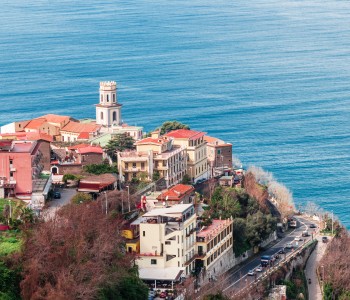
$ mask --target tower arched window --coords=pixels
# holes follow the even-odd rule
[[[101,112],[100,115],[100,119],[103,120],[103,112]]]
[[[112,118],[113,122],[117,120],[117,116],[116,112],[113,112]]]
[[[106,98],[107,96],[107,102],[109,102],[109,95],[107,93]]]
[[[113,94],[113,102],[116,102],[115,96],[117,95]]]

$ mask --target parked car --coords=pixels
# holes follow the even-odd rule
[[[255,271],[253,270],[249,270],[249,271],[247,275],[252,276],[256,275],[255,274]]]
[[[167,293],[163,291],[163,292],[160,293],[159,297],[162,298],[166,298],[167,297]]]
[[[322,241],[323,243],[327,243],[328,242],[328,238],[324,236],[323,238],[322,236]]]
[[[61,193],[57,191],[53,193],[55,194],[53,195],[54,199],[60,199],[61,197]]]
[[[312,228],[316,228],[318,227],[314,224],[312,224],[308,227]]]
[[[303,230],[302,237],[306,237],[310,235],[309,234],[307,230],[305,230],[304,232]]]

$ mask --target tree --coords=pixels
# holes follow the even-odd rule
[[[86,193],[80,192],[77,193],[77,194],[72,197],[71,202],[74,204],[80,204],[90,202],[93,200],[91,195]]]
[[[160,128],[160,135],[163,135],[173,130],[182,129],[188,129],[189,131],[190,127],[189,126],[180,122],[176,121],[167,121],[163,123]]]
[[[138,279],[133,255],[126,252],[121,232],[123,227],[123,218],[115,209],[118,205],[118,199],[109,199],[108,204],[110,208],[106,216],[105,210],[101,209],[103,203],[99,200],[79,205],[69,204],[61,208],[53,219],[35,225],[27,233],[23,251],[23,279],[21,283],[21,295],[23,299],[138,299],[145,298],[147,294],[147,288]],[[135,292],[128,287],[132,285],[137,285],[137,292],[141,297],[134,298]],[[113,291],[121,296],[117,298],[111,297]]]
[[[183,177],[182,182],[180,183],[185,184],[187,185],[192,183],[191,177],[187,174],[186,173]]]
[[[160,175],[159,171],[155,170],[157,171],[154,171],[152,179],[154,180],[152,181],[156,181],[160,179]]]
[[[83,169],[84,169],[84,171],[91,174],[98,175],[109,173],[118,173],[117,170],[118,169],[114,166],[110,166],[109,164],[101,163],[103,164],[95,164],[85,165]]]
[[[133,138],[125,133],[123,134],[119,134],[115,135],[115,137],[108,142],[104,149],[105,149],[106,153],[110,156],[113,161],[117,161],[117,152],[121,152],[125,150],[130,149],[130,150],[135,149],[134,142],[135,142]]]

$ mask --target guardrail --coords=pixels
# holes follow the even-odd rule
[[[263,281],[267,278],[273,273],[277,271],[281,266],[295,258],[296,256],[300,255],[302,251],[312,245],[312,244],[317,242],[317,240],[310,240],[310,241],[304,244],[299,248],[285,256],[285,258],[280,260],[277,264],[272,267],[268,268],[261,276],[256,278],[255,280],[251,282],[241,289],[236,293],[235,293],[230,297],[231,299],[243,295],[249,290],[250,290],[257,285]]]

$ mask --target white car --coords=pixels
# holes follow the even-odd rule
[[[254,270],[257,272],[262,272],[263,270],[264,269],[260,266],[259,266]]]
[[[252,276],[256,275],[255,274],[255,271],[253,270],[249,270],[249,271],[247,275]]]
[[[292,249],[293,247],[292,243],[287,243],[285,246],[286,249]]]
[[[296,236],[294,239],[294,241],[302,241],[303,239],[302,240],[301,236]]]

